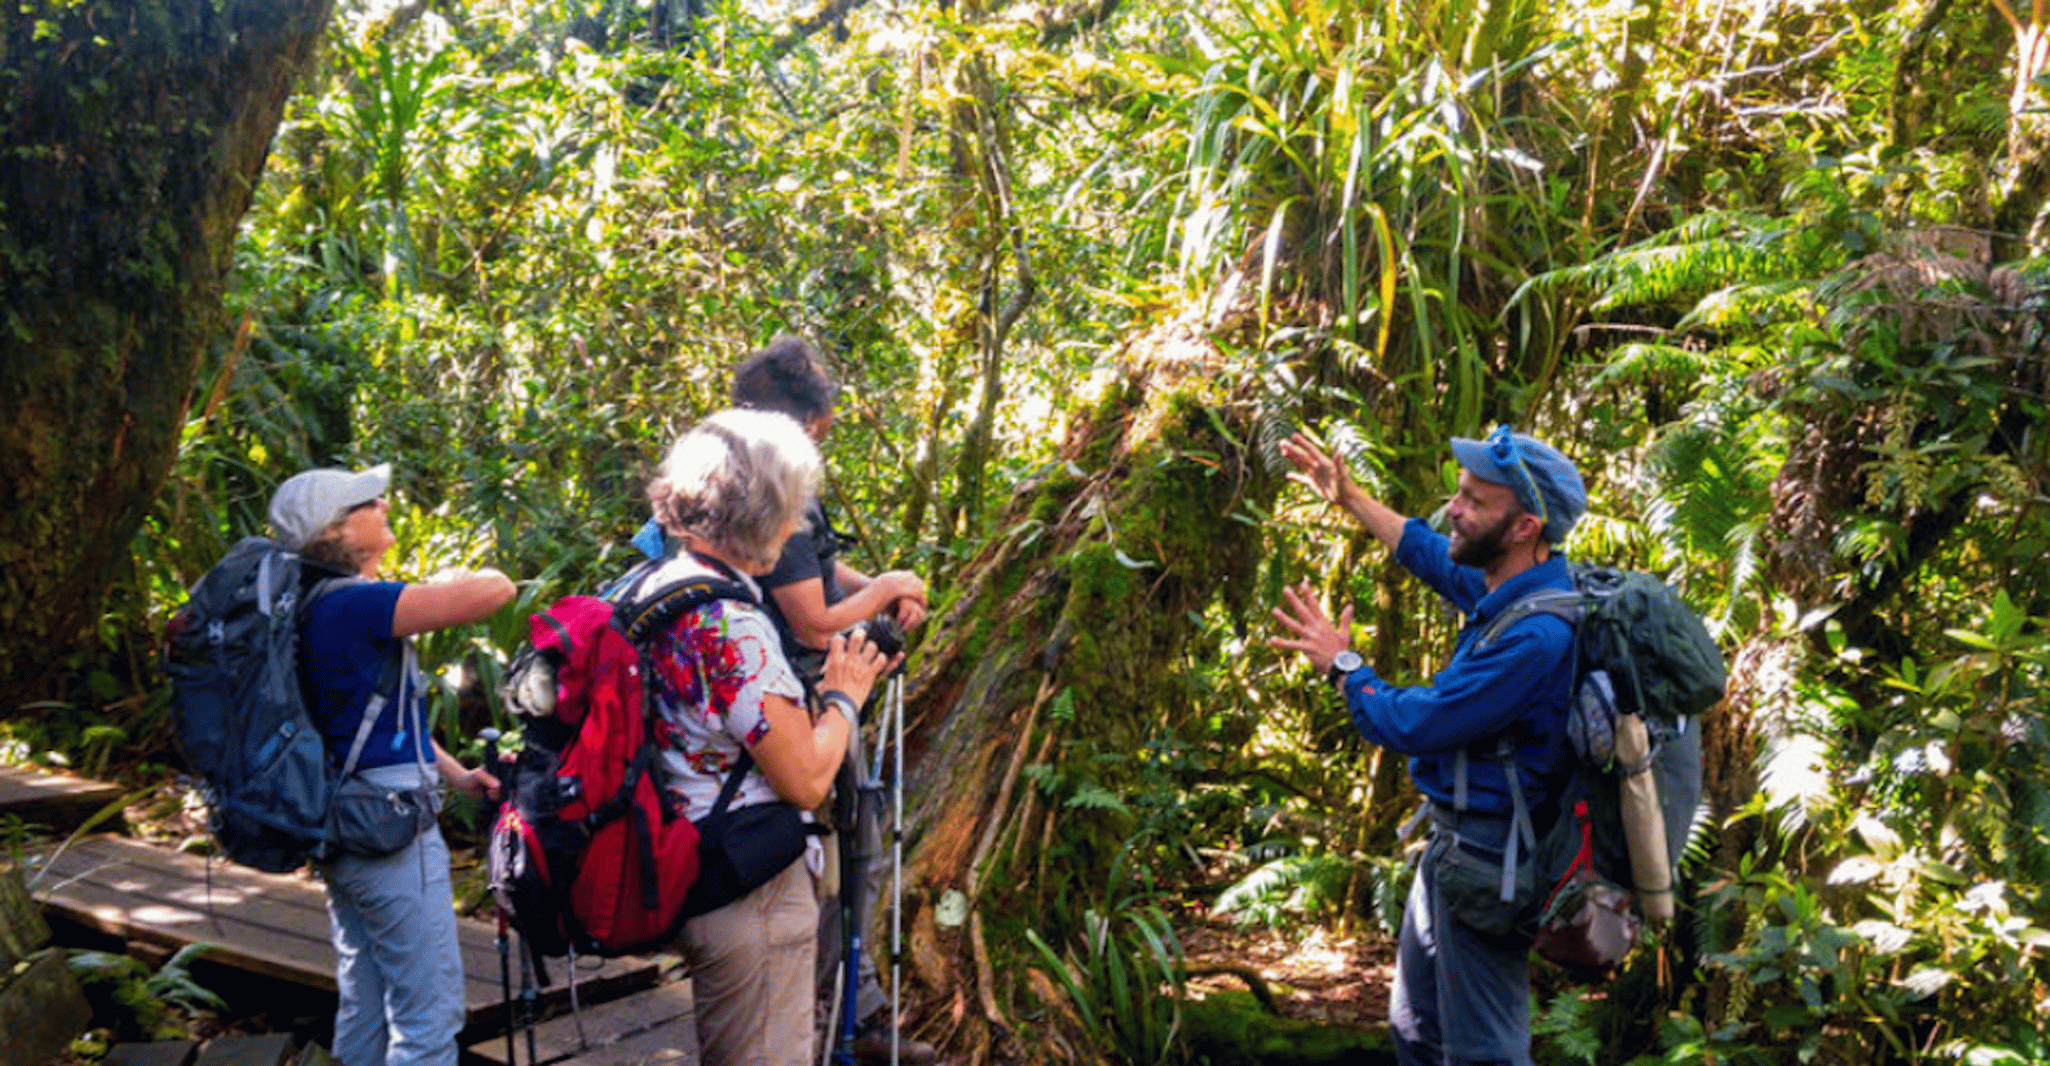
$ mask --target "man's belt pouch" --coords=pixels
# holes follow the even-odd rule
[[[1515,870],[1515,900],[1502,900],[1503,856],[1459,841],[1455,833],[1439,830],[1425,859],[1432,862],[1437,889],[1448,910],[1458,921],[1486,937],[1505,937],[1517,931],[1519,916],[1535,894],[1532,863],[1519,861]]]
[[[687,918],[708,913],[735,901],[774,878],[805,853],[806,839],[818,829],[804,822],[797,808],[779,801],[732,809],[729,804],[752,761],[751,753],[743,751],[740,762],[730,772],[710,813],[695,822],[699,835],[699,873],[685,900],[682,914]]]
[[[432,825],[439,814],[439,789],[418,785],[408,788],[390,788],[377,784],[360,774],[353,774],[341,781],[329,810],[329,838],[343,853],[365,857],[383,856],[402,849]]]

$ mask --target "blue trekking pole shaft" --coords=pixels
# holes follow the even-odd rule
[[[866,866],[861,846],[862,805],[867,786],[865,763],[861,749],[860,722],[852,723],[845,763],[848,772],[842,777],[843,784],[852,786],[851,802],[845,805],[852,815],[836,830],[842,833],[840,851],[840,920],[843,948],[840,1026],[832,1059],[841,1066],[850,1066],[855,1061],[854,1046],[859,1019],[858,1000],[860,963],[863,946],[860,898]]]
[[[859,961],[863,946],[863,936],[857,929],[847,937],[848,958],[843,968],[844,984],[840,1039],[834,1055],[834,1061],[844,1065],[855,1062],[854,1049],[858,1021]],[[856,915],[843,911],[843,922],[858,920]]]

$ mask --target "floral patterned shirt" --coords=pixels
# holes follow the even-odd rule
[[[685,803],[685,816],[698,820],[710,812],[729,771],[746,747],[756,746],[771,728],[763,706],[767,696],[782,696],[802,705],[803,688],[782,654],[780,639],[764,611],[750,604],[722,598],[682,613],[667,632],[656,637],[652,649],[657,670],[659,709],[668,727],[660,762],[667,788]],[[730,806],[738,808],[780,799],[757,766],[746,774]],[[667,563],[659,581],[686,576],[711,572],[687,553]],[[751,579],[740,580],[759,594]]]

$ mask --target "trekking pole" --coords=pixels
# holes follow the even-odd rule
[[[501,907],[497,912],[497,930],[494,942],[499,958],[501,977],[501,1009],[505,1023],[506,1055],[507,1066],[517,1066],[514,1016],[510,972],[510,941],[506,911]]]
[[[499,957],[501,980],[501,1009],[505,1023],[507,1066],[517,1066],[515,1035],[510,972],[510,941],[508,916],[503,906],[496,905],[496,895],[494,891],[494,903],[497,916],[497,925],[494,945]],[[486,728],[479,733],[484,745],[484,762],[495,774],[497,761],[497,743],[502,735],[496,728]]]
[[[891,791],[893,808],[891,826],[892,843],[891,958],[890,1066],[899,1065],[902,940],[901,904],[902,896],[904,717],[903,700],[904,676],[901,670],[889,679],[886,691],[886,724],[894,730]]]
[[[834,981],[829,1009],[827,1013],[826,1031],[822,1040],[819,1066],[829,1066],[836,1054],[838,1045],[833,1033],[833,1020],[841,1016],[841,1002],[844,991],[844,981]]]
[[[520,940],[521,976],[521,1023],[525,1030],[529,1066],[534,1066],[538,1061],[535,1028],[537,1016],[537,991],[533,978],[533,961],[531,957],[531,947],[522,933]]]
[[[577,982],[578,972],[577,957],[573,941],[567,949],[568,987],[572,1018],[579,1042],[579,1050],[588,1050],[591,1046],[581,1019],[581,1007]]]
[[[901,747],[902,738],[901,717],[901,673],[893,673],[885,682],[881,717],[878,723],[876,749],[868,778],[879,785],[883,780],[884,760],[894,743]],[[898,909],[901,892],[897,880],[893,857],[892,922],[892,941],[891,1000],[889,1021],[892,1065],[897,1062],[898,1026],[897,1015],[900,999],[896,989],[899,973],[896,956],[900,948]],[[893,818],[900,816],[902,806],[898,803],[898,813]]]
[[[839,852],[841,881],[839,901],[843,956],[841,989],[836,993],[839,1027],[832,1060],[842,1066],[852,1066],[858,1021],[860,961],[864,945],[861,897],[867,864],[862,839],[864,803],[872,787],[862,749],[861,725],[858,720],[853,723],[843,764],[842,786],[851,785],[851,794],[842,798],[841,806],[847,813],[844,824],[836,828],[841,835]]]

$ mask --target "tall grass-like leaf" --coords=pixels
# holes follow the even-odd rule
[[[1102,1028],[1103,1014],[1089,988],[1077,974],[1069,962],[1057,954],[1036,931],[1028,929],[1025,935],[1053,972],[1072,1001],[1091,1039],[1099,1043],[1107,1043]]]

